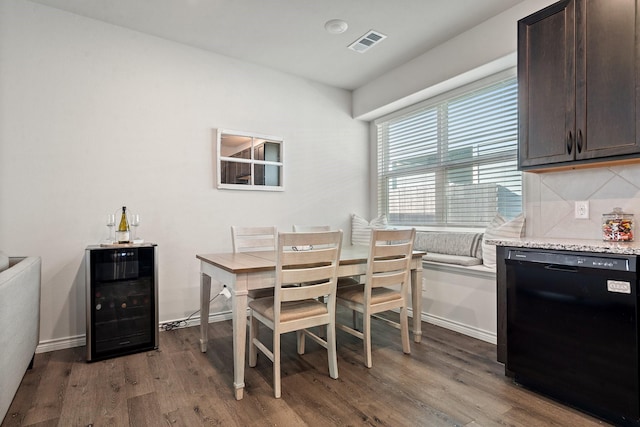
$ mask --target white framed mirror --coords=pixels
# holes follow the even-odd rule
[[[217,189],[231,189],[269,191],[284,191],[284,138],[239,131],[224,129],[216,129],[216,143]]]

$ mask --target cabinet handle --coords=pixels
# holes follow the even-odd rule
[[[582,148],[583,142],[582,134],[581,130],[578,130],[577,136],[576,139],[576,144],[578,153],[580,153],[582,152]]]
[[[571,131],[569,131],[566,141],[568,155],[572,153],[573,145],[573,135]]]

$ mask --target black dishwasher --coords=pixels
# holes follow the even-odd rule
[[[640,412],[638,343],[638,283],[636,269],[636,256],[623,255],[509,248],[506,252],[507,300],[507,369],[519,383],[565,403],[620,425],[640,425]]]

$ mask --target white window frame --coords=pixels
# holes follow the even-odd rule
[[[397,225],[412,225],[423,229],[452,230],[460,229],[467,230],[471,229],[480,230],[484,229],[495,213],[489,218],[488,212],[482,215],[483,219],[474,223],[450,221],[451,213],[447,196],[451,193],[451,184],[443,178],[451,165],[450,160],[444,160],[443,149],[447,142],[441,135],[447,132],[448,124],[443,124],[439,112],[437,121],[438,125],[437,150],[433,155],[438,161],[427,166],[412,166],[410,171],[397,168],[399,172],[394,172],[389,151],[388,143],[390,124],[398,122],[422,112],[427,113],[436,110],[449,101],[459,100],[470,94],[503,82],[516,81],[516,69],[512,68],[482,79],[382,117],[374,121],[374,132],[376,132],[377,154],[377,201],[379,214],[387,214],[390,222]],[[436,185],[430,207],[424,207],[422,212],[434,211],[434,220],[428,220],[423,213],[424,221],[418,220],[412,223],[401,219],[394,220],[389,207],[389,191],[391,179],[405,178],[414,180],[419,185],[418,175],[427,173],[436,177],[423,182]],[[513,137],[513,146],[500,154],[501,160],[510,165],[512,183],[516,184],[519,176],[519,187],[515,185],[520,196],[519,211],[522,211],[524,202],[523,193],[522,173],[517,169],[517,119]],[[427,203],[419,198],[406,202],[410,205],[417,202]],[[516,207],[506,217],[513,217],[518,208]],[[517,95],[515,101],[515,113],[517,118]],[[397,203],[404,200],[401,196]]]
[[[253,191],[284,191],[284,139],[280,137],[249,132],[226,129],[216,129],[216,185],[218,189]],[[222,152],[223,146],[222,140],[224,136],[232,136],[248,138],[250,142],[249,148],[250,156],[248,159],[233,157],[226,155]],[[247,184],[225,183],[222,176],[224,171],[223,162],[229,162],[237,164],[247,164],[250,168],[249,176]],[[258,144],[265,141],[271,143],[278,143],[280,148],[279,155],[279,161],[261,160],[254,157],[254,149]],[[279,185],[273,185],[259,184],[255,183],[256,172],[254,168],[258,165],[276,167],[278,168],[278,179]]]

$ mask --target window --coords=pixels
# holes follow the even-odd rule
[[[386,213],[391,223],[402,225],[445,227],[485,227],[498,212],[510,219],[522,211],[522,174],[517,169],[517,83],[513,69],[376,120],[378,148],[378,205],[380,213]]]
[[[279,191],[283,190],[283,138],[217,129],[217,180],[218,188],[227,189],[242,189]]]

